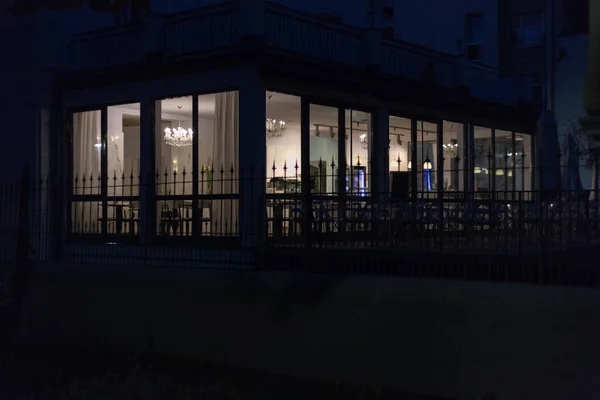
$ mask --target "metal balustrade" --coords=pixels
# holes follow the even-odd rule
[[[405,44],[388,41],[383,43],[382,48],[382,70],[387,74],[409,78],[418,81],[429,80],[439,85],[450,87],[456,85],[453,75],[454,61],[451,57],[425,49],[419,48]]]
[[[92,32],[82,35],[72,42],[70,51],[71,57],[71,70],[79,71],[88,70],[99,70],[112,67],[136,64],[142,62],[145,56],[144,47],[140,45],[144,40],[142,27],[136,26],[129,26],[127,27],[105,29],[96,32]]]
[[[86,262],[228,268],[300,269],[318,272],[367,273],[562,284],[595,284],[600,276],[592,266],[600,241],[600,200],[589,200],[589,191],[556,190],[552,193],[514,190],[478,191],[411,191],[407,197],[399,198],[386,194],[369,192],[328,192],[313,186],[310,193],[303,193],[299,184],[302,177],[297,168],[273,170],[271,176],[238,175],[236,171],[221,168],[205,171],[194,178],[189,174],[155,174],[152,191],[146,182],[130,176],[74,182],[73,195],[60,201],[64,190],[50,184],[51,180],[27,178],[13,184],[0,185],[2,248],[0,255],[0,279],[5,294],[16,267],[27,260],[39,261],[75,258]],[[255,211],[249,232],[238,227],[238,215],[242,208]],[[245,196],[238,189],[258,186],[265,185],[263,195]],[[194,179],[198,181],[198,193],[187,192]],[[328,175],[311,178],[321,181],[336,178]],[[250,248],[243,239],[256,236]],[[57,208],[57,201],[67,202]]]
[[[187,55],[235,46],[238,42],[238,28],[239,24],[237,11],[233,4],[227,3],[222,5],[200,9],[201,12],[190,12],[168,19],[164,26],[164,52],[167,57],[175,57]]]
[[[365,47],[364,38],[361,31],[347,26],[319,21],[311,15],[280,8],[269,8],[266,13],[266,42],[273,49],[286,51],[306,56],[354,66],[362,66],[365,62]]]
[[[320,20],[316,16],[271,3],[265,3],[264,16],[264,36],[269,51],[321,60],[352,67],[362,67],[379,63],[384,74],[419,81],[425,81],[445,87],[471,86],[476,97],[487,98],[504,103],[516,104],[521,98],[502,89],[508,86],[507,78],[499,79],[496,69],[466,61],[464,57],[449,55],[404,42],[382,39],[363,30],[342,24]],[[145,60],[147,51],[159,50],[166,62],[182,57],[190,57],[213,51],[236,49],[240,41],[240,12],[235,2],[227,2],[190,11],[158,18],[141,25],[111,28],[87,33],[76,37],[71,45],[71,71],[81,71],[139,64]],[[371,51],[380,52],[374,55]]]

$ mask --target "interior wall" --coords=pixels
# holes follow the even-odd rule
[[[287,166],[286,177],[290,179],[295,179],[297,170],[298,177],[302,173],[301,164],[301,134],[299,124],[295,124],[287,129],[283,137],[271,139],[267,139],[267,155],[266,166],[267,174],[269,178],[273,175],[273,165],[275,168],[274,176],[280,177],[284,177],[284,165]],[[297,164],[298,168],[295,168]]]
[[[133,175],[134,182],[137,182],[140,172],[139,168],[140,158],[140,126],[128,126],[123,128],[123,140],[124,144],[123,149],[123,155],[125,177],[128,179]]]
[[[212,165],[213,148],[214,136],[214,118],[203,116],[199,118],[198,136],[199,144],[199,159],[200,167],[204,166],[209,167]]]
[[[410,140],[410,132],[408,132],[408,140],[406,136],[401,137],[402,145],[398,144],[397,140],[397,136],[392,134],[389,135],[390,140],[389,157],[389,171],[408,171],[408,144]],[[401,160],[400,165],[398,165],[398,158]]]

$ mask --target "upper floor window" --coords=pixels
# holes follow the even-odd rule
[[[544,15],[541,11],[536,13],[532,13],[517,15],[513,16],[511,20],[510,35],[510,44],[515,47],[522,46],[531,46],[544,44],[545,38],[545,24]]]
[[[471,61],[482,61],[484,57],[485,20],[483,14],[472,14],[466,16],[466,56]]]

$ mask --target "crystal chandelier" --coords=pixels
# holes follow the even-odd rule
[[[443,151],[444,157],[448,159],[452,159],[457,158],[458,154],[458,145],[455,140],[452,140],[451,142],[447,144],[443,144]]]
[[[182,147],[191,146],[193,143],[193,129],[186,129],[181,127],[181,123],[179,121],[179,126],[176,128],[165,128],[164,133],[164,139],[167,145],[178,147]],[[180,110],[181,106],[176,107]]]
[[[281,120],[277,120],[272,118],[266,118],[266,129],[267,139],[281,138],[284,134],[286,130],[286,125],[285,121]],[[272,94],[268,96],[269,109],[272,96]]]

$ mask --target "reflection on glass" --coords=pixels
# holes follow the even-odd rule
[[[370,113],[354,110],[347,109],[345,113],[346,137],[346,161],[349,166],[346,171],[346,191],[355,195],[364,196],[368,193],[370,185],[370,144],[372,140],[371,117]]]
[[[309,171],[311,192],[321,194],[331,194],[337,192],[338,182],[338,168],[339,163],[338,154],[338,108],[310,104],[310,142]]]
[[[267,193],[292,193],[301,191],[300,179],[301,175],[301,97],[274,92],[266,92],[266,110],[267,114],[266,135],[267,157],[266,161],[268,178],[267,179]],[[277,124],[273,124],[268,121],[277,121]]]

